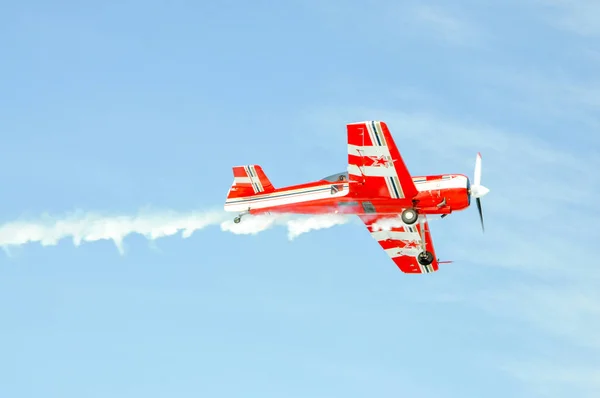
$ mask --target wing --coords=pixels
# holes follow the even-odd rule
[[[361,220],[364,222],[372,236],[378,242],[402,272],[407,273],[430,273],[438,270],[438,263],[431,237],[427,220],[424,215],[419,215],[419,221],[411,226],[403,224],[399,216],[394,217],[378,215],[360,215]],[[421,253],[422,234],[425,236],[425,242],[426,250],[432,254],[432,262],[427,265],[421,265],[416,257]]]
[[[364,189],[377,197],[400,199],[412,199],[418,192],[410,174],[397,148],[389,130],[385,122],[377,121],[366,121],[347,125],[348,143],[348,169],[349,179],[364,183]]]

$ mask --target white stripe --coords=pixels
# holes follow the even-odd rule
[[[385,180],[390,197],[394,199],[398,199],[398,194],[397,196],[393,188],[390,178],[386,177]]]
[[[285,190],[278,191],[266,193],[260,193],[255,196],[248,196],[226,199],[230,202],[233,203],[237,201],[241,201],[252,198],[269,199],[277,198],[284,194],[290,194],[294,195],[299,194],[305,194],[309,191],[313,191],[319,189],[323,189],[330,188],[331,184],[327,185],[323,184],[325,185],[320,185],[301,188]],[[344,189],[348,188],[349,184],[347,181],[344,185],[343,183]]]
[[[252,182],[250,178],[251,177],[234,177],[234,183],[244,183],[251,184]]]
[[[401,184],[399,179],[396,174],[396,176],[392,177],[393,181],[395,184],[396,188],[398,191],[399,198],[404,199],[405,197],[405,193],[404,195],[402,184]]]
[[[371,177],[388,177],[397,176],[394,168],[387,169],[383,167],[378,167],[366,166],[360,167],[356,165],[352,164],[348,164],[347,170],[349,175],[360,177],[364,176]],[[385,178],[386,185],[390,198],[399,199],[400,197],[396,194],[391,185],[389,178]],[[376,169],[382,169],[385,171],[378,170]],[[398,191],[403,192],[400,188]]]
[[[383,155],[391,157],[388,147],[374,146],[359,146],[351,144],[348,144],[348,153],[352,155],[359,156],[373,156],[378,157]]]
[[[265,195],[262,197],[247,197],[231,199],[227,200],[224,207],[225,211],[244,211],[249,209],[247,208],[256,209],[287,205],[315,200],[333,198],[346,196],[349,192],[349,184],[344,184],[343,189],[333,194],[332,194],[330,189],[325,189],[321,192],[309,193],[298,192],[293,195],[281,197],[270,197],[269,195]],[[251,198],[256,200],[245,202],[239,202]]]
[[[247,166],[244,166],[244,170],[249,179],[253,189],[255,193],[259,193],[264,191],[264,190],[260,181],[256,175],[256,172],[252,164]]]
[[[366,126],[369,133],[370,138],[373,146],[379,146],[375,137],[370,121],[368,121],[367,123],[366,121]]]
[[[367,122],[367,127],[370,133],[371,141],[372,139],[373,146],[380,146],[380,145],[377,140],[376,132],[374,130],[372,125],[372,121],[368,121],[370,122]]]
[[[244,166],[244,170],[246,174],[250,180],[251,185],[254,191],[254,193],[257,193],[258,190],[257,189],[256,185],[255,185],[249,169],[249,166]]]
[[[432,180],[418,183],[416,186],[419,191],[434,190],[439,190],[457,188],[466,188],[466,179],[462,178],[454,178],[447,180]]]
[[[381,127],[380,122],[374,121],[371,123],[374,130],[373,131],[376,141],[378,137],[380,142],[380,144],[378,143],[375,145],[379,145],[383,147],[387,147],[385,139],[383,136],[383,133]]]
[[[352,164],[348,164],[347,170],[349,175],[362,176],[362,174],[359,166]]]
[[[366,121],[365,124],[365,125],[373,146],[375,146],[377,145],[375,140],[374,139],[372,132],[371,125],[370,127],[370,122]]]
[[[348,167],[348,173],[354,175],[361,176],[361,168],[365,176],[374,177],[391,177],[393,176],[397,177],[397,172],[396,174],[395,168],[391,167],[387,168],[386,167],[368,166],[361,166],[359,169],[359,165],[349,164]]]
[[[400,257],[404,256],[415,257],[421,252],[418,248],[407,248],[409,249],[396,247],[389,249],[385,249],[385,251],[388,255],[389,257],[393,258]]]
[[[411,241],[420,242],[420,236],[418,233],[414,233],[403,231],[375,231],[370,234],[378,241],[384,241],[388,239],[403,241]]]
[[[394,192],[397,192],[397,198],[403,199],[404,198],[405,198],[402,188],[401,183],[400,185],[399,179],[395,176],[393,176],[389,178],[391,183],[391,186],[396,189],[395,190]]]
[[[257,185],[259,193],[264,191],[264,188],[260,179],[258,176],[255,168],[254,165],[250,165],[252,166],[249,166],[251,170],[253,175],[251,178],[252,178],[254,183]]]

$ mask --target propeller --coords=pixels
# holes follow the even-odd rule
[[[486,187],[481,184],[481,155],[482,154],[478,153],[476,159],[473,183],[470,187],[470,195],[477,200],[476,201],[481,222],[482,230],[484,232],[484,224],[482,208],[481,202],[481,198],[491,191]]]

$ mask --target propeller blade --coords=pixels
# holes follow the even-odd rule
[[[484,233],[484,221],[483,217],[481,201],[480,198],[476,198],[476,201],[480,218],[482,230]]]
[[[482,158],[480,153],[478,153],[476,158],[476,162],[475,166],[474,175],[473,185],[477,186],[481,185],[481,162]]]

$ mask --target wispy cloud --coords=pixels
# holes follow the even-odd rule
[[[571,74],[567,73],[557,64],[547,64],[541,65],[536,70],[517,64],[507,66],[490,65],[481,67],[471,73],[472,81],[477,83],[479,93],[493,93],[486,97],[489,105],[508,111],[522,119],[546,121],[567,121],[578,126],[583,126],[595,128],[600,127],[600,119],[598,115],[600,108],[600,81],[596,73],[587,73]],[[590,50],[581,50],[576,54],[583,59],[593,57],[595,53]],[[570,62],[574,60],[580,60],[574,55]],[[596,139],[595,135],[587,138]]]
[[[464,10],[458,7],[434,5],[425,5],[420,2],[396,2],[382,1],[349,3],[345,1],[334,0],[309,2],[311,8],[321,17],[322,23],[342,29],[348,29],[348,22],[352,21],[351,28],[346,32],[351,35],[358,34],[362,41],[366,38],[375,39],[373,44],[393,48],[395,42],[403,38],[416,38],[420,42],[424,39],[432,39],[437,43],[458,47],[471,46],[481,43],[485,34],[468,15]]]
[[[553,7],[552,23],[559,27],[566,29],[583,36],[595,37],[600,35],[600,2],[593,0],[537,0],[538,3]]]
[[[478,42],[482,33],[477,30],[465,17],[459,17],[447,8],[421,4],[411,9],[407,15],[411,17],[409,21],[409,25],[413,25],[412,28],[422,33],[427,33],[444,42],[455,45],[472,45]]]
[[[600,296],[597,291],[594,283],[549,281],[539,281],[534,281],[511,284],[509,288],[493,288],[477,294],[479,305],[496,314],[515,318],[527,324],[552,335],[557,339],[586,350],[600,351]],[[573,268],[573,272],[579,271]]]
[[[547,358],[547,360],[530,361],[530,360],[512,361],[502,368],[507,372],[511,374],[525,385],[529,392],[535,396],[546,397],[570,397],[595,398],[600,395],[600,366],[597,362],[583,366],[576,363],[572,364]]]
[[[10,248],[36,242],[44,246],[56,245],[65,238],[71,238],[74,245],[78,246],[85,242],[93,242],[103,240],[112,240],[120,253],[124,254],[123,239],[132,234],[141,234],[151,241],[161,238],[180,234],[182,238],[189,238],[196,231],[212,226],[220,226],[222,231],[238,234],[256,234],[275,226],[286,226],[290,241],[305,233],[350,222],[352,218],[339,215],[293,216],[264,215],[254,216],[246,215],[240,224],[233,223],[231,213],[216,211],[195,211],[185,212],[144,210],[135,215],[103,215],[98,213],[78,211],[61,217],[45,215],[35,220],[21,220],[9,222],[0,225],[0,247],[10,250]]]

